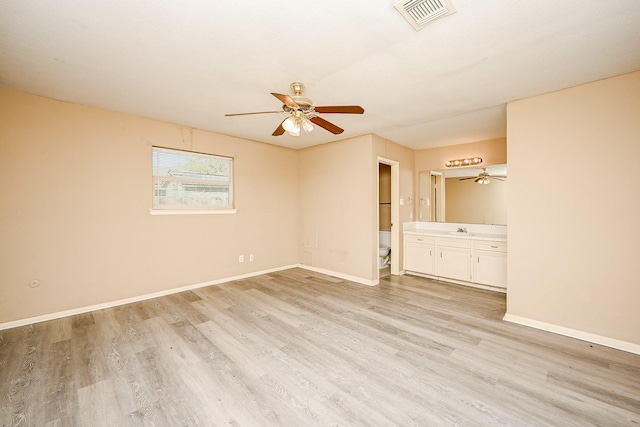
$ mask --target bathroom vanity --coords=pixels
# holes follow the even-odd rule
[[[447,223],[412,222],[403,224],[404,242],[404,269],[406,274],[413,274],[445,281],[502,292],[506,292],[507,284],[507,241],[506,226]]]

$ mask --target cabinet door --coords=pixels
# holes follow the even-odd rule
[[[406,243],[404,249],[404,269],[410,271],[433,275],[435,273],[434,268],[435,246],[420,244]]]
[[[437,269],[437,275],[441,277],[464,281],[471,281],[471,252],[468,250],[444,248],[438,248]]]
[[[507,258],[505,253],[476,252],[474,259],[474,282],[481,284],[489,285],[506,288],[507,284]]]

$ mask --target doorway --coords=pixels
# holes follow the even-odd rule
[[[378,157],[378,188],[377,227],[376,234],[377,238],[373,241],[378,241],[375,260],[375,266],[378,272],[377,276],[379,284],[379,278],[391,274],[395,275],[399,274],[399,257],[400,253],[399,242],[400,242],[399,231],[401,228],[399,222],[399,163],[389,159]],[[389,247],[388,259],[385,264],[385,257],[382,253],[385,247]]]

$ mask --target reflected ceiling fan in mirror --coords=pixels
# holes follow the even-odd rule
[[[274,136],[279,136],[287,132],[293,136],[299,136],[301,128],[310,133],[314,128],[314,124],[321,127],[334,134],[340,134],[345,130],[320,117],[318,114],[364,114],[364,109],[359,106],[314,106],[312,100],[302,96],[305,85],[296,81],[290,85],[293,95],[288,95],[276,93],[270,93],[283,103],[282,110],[244,113],[227,114],[224,116],[236,116],[262,114],[281,113],[288,114],[288,117],[284,119],[272,134]]]
[[[487,172],[487,168],[483,168],[482,172],[480,172],[478,176],[474,177],[460,178],[460,181],[474,179],[474,182],[479,184],[483,184],[485,185],[490,183],[492,178],[501,181],[502,181],[506,180],[507,176],[495,176],[491,175]]]

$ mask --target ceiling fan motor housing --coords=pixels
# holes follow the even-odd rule
[[[292,91],[294,95],[290,96],[299,107],[305,112],[309,110],[313,105],[312,100],[306,97],[302,96],[302,94],[305,88],[304,84],[299,82],[295,82],[290,85]]]

